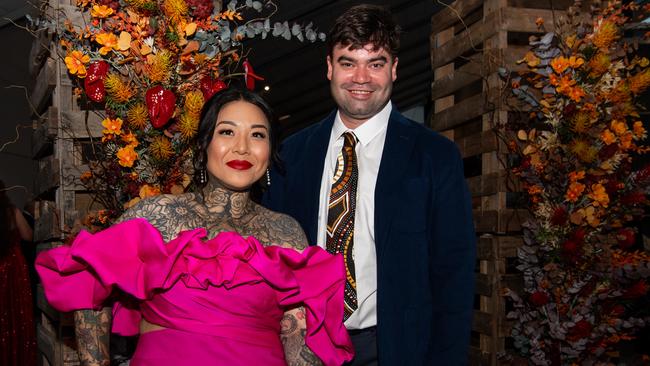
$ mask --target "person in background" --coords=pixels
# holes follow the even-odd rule
[[[7,366],[29,366],[36,365],[36,356],[37,352],[32,300],[32,294],[26,262],[20,247],[21,240],[32,242],[32,230],[20,211],[9,200],[4,183],[0,180],[0,365]]]
[[[346,265],[345,312],[344,322],[351,335],[356,355],[351,365],[462,365],[467,363],[473,303],[475,244],[470,197],[464,177],[461,155],[453,142],[400,114],[390,101],[393,84],[397,78],[399,40],[400,30],[385,7],[360,5],[349,9],[336,20],[328,38],[327,71],[331,92],[338,108],[323,120],[291,136],[282,144],[281,153],[284,169],[274,169],[272,177],[273,184],[263,199],[266,207],[295,217],[306,232],[308,242],[344,255]]]
[[[204,106],[197,135],[195,174],[196,191],[179,195],[160,195],[140,202],[125,212],[115,225],[94,235],[81,231],[70,247],[63,247],[39,254],[36,264],[48,301],[62,311],[100,308],[117,286],[126,297],[118,297],[112,313],[78,312],[76,319],[82,364],[103,365],[108,363],[108,334],[111,323],[113,332],[124,335],[140,334],[131,366],[265,365],[280,366],[296,364],[295,344],[306,344],[326,365],[339,365],[353,357],[349,337],[339,320],[342,315],[342,293],[345,280],[342,257],[307,245],[302,229],[292,217],[271,211],[252,201],[250,197],[254,185],[268,184],[267,169],[273,156],[273,113],[265,101],[252,91],[230,87],[216,94]]]

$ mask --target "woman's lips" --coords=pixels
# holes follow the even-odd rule
[[[228,162],[225,164],[234,169],[241,170],[245,170],[249,169],[254,165],[249,162],[244,160],[233,160]]]

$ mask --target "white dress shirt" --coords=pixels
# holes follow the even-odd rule
[[[353,130],[348,129],[341,121],[340,112],[337,112],[330,136],[321,183],[318,222],[318,232],[317,245],[326,249],[326,234],[329,198],[337,157],[343,146],[343,139],[341,135],[347,131],[353,131],[358,140],[355,148],[358,168],[358,176],[354,231],[353,253],[357,291],[358,307],[345,322],[347,329],[362,329],[377,325],[376,304],[377,280],[377,269],[374,224],[374,199],[376,182],[384,146],[388,122],[392,108],[390,101],[380,112]]]

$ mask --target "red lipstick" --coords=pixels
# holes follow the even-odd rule
[[[231,160],[225,164],[232,168],[238,170],[245,170],[249,169],[254,165],[249,162],[245,160]]]

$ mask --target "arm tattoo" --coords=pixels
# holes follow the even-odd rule
[[[301,307],[286,312],[282,320],[281,329],[281,339],[284,349],[286,361],[289,366],[306,366],[323,365],[318,357],[309,349],[305,343],[306,325],[303,308]]]
[[[74,311],[75,332],[77,340],[79,358],[82,366],[106,366],[110,365],[109,345],[109,341],[111,318],[111,312],[110,308],[105,308],[100,311],[86,310]]]

